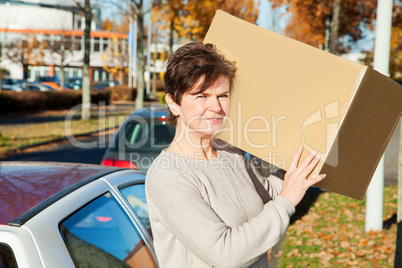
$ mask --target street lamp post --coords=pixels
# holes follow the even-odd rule
[[[376,33],[374,49],[374,60],[373,65],[374,69],[387,76],[389,71],[390,40],[391,36],[392,14],[393,4],[393,0],[378,0],[377,8],[376,29]],[[382,156],[367,191],[366,200],[366,210],[365,231],[368,232],[371,230],[375,231],[383,229],[383,205],[384,171],[384,156]]]

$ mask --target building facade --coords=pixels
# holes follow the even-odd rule
[[[7,1],[0,0],[0,43],[1,47],[0,62],[0,67],[8,72],[10,77],[32,81],[36,80],[40,76],[55,76],[60,77],[62,71],[65,77],[82,77],[82,70],[84,54],[84,32],[85,20],[82,12],[73,0],[41,0]],[[93,19],[91,29],[90,78],[94,81],[113,79],[119,80],[123,76],[128,65],[127,58],[127,33],[106,32],[101,30],[100,8],[93,8]]]

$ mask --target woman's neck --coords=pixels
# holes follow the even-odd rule
[[[168,150],[173,152],[178,155],[194,159],[203,160],[210,160],[217,157],[217,153],[213,145],[213,140],[211,136],[204,135],[194,132],[181,132],[180,129],[176,129],[176,134],[171,144],[168,149]]]

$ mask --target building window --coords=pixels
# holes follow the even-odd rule
[[[77,51],[81,51],[81,37],[73,37],[73,50]]]
[[[103,39],[103,43],[102,52],[107,50],[107,48],[109,44],[110,39]]]
[[[96,38],[92,39],[94,40],[94,52],[99,52],[100,50],[100,38]]]

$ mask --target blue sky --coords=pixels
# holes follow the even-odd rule
[[[281,7],[274,10],[271,9],[271,3],[267,0],[262,0],[259,9],[259,16],[256,23],[260,26],[265,28],[276,32],[283,33],[283,31],[286,26],[288,18],[288,16],[284,16],[280,17],[280,14],[283,14],[285,11],[285,7]]]

